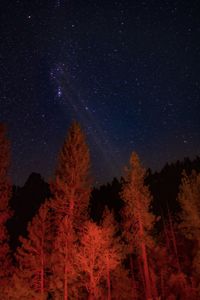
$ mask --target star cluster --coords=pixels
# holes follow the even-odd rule
[[[155,170],[161,168],[165,163],[188,156],[193,157],[200,154],[200,81],[199,77],[200,67],[200,9],[197,1],[99,1],[95,0],[81,1],[54,0],[48,1],[31,1],[20,0],[12,2],[3,1],[1,13],[2,25],[0,67],[0,121],[7,122],[12,143],[12,176],[15,183],[22,184],[32,171],[39,172],[48,179],[53,173],[58,152],[70,123],[74,119],[79,121],[86,133],[91,151],[94,177],[99,182],[109,180],[114,176],[120,176],[132,150],[137,151],[146,166]]]

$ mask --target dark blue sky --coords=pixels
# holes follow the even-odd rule
[[[57,155],[65,137],[69,125],[73,119],[80,121],[86,133],[91,151],[93,170],[96,181],[106,181],[123,173],[123,166],[127,164],[131,151],[136,150],[145,166],[154,169],[159,169],[166,163],[188,156],[192,158],[200,153],[200,9],[198,1],[107,1],[102,0],[78,1],[57,0],[41,1],[3,1],[1,3],[0,68],[0,121],[7,122],[12,145],[12,176],[15,183],[22,184],[32,171],[39,172],[47,179],[53,174]]]

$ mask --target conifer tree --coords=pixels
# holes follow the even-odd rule
[[[130,254],[130,258],[133,251],[136,250],[138,254],[142,264],[143,275],[144,279],[146,299],[151,299],[153,295],[152,294],[149,265],[148,260],[148,249],[152,247],[153,242],[150,233],[153,227],[155,219],[153,215],[150,211],[151,203],[151,196],[147,186],[145,186],[144,182],[146,173],[144,168],[142,167],[138,157],[136,153],[132,153],[130,160],[130,167],[127,171],[127,175],[122,190],[122,197],[125,204],[123,212],[123,219],[124,235],[126,239],[128,246],[128,251]]]
[[[74,245],[73,236],[71,233],[72,229],[70,227],[71,225],[67,216],[65,216],[60,223],[55,240],[53,246],[53,252],[51,255],[51,270],[52,272],[50,289],[52,293],[53,299],[57,300],[58,299],[63,299],[65,300],[69,298],[72,299],[78,299],[77,294],[78,294],[76,278],[76,274],[74,268]]]
[[[75,257],[75,243],[77,243],[80,237],[79,233],[81,232],[82,225],[88,218],[88,207],[90,191],[90,186],[89,173],[90,163],[89,150],[86,144],[84,135],[78,123],[74,122],[70,128],[66,139],[59,155],[58,164],[55,174],[55,179],[52,185],[52,192],[53,196],[51,202],[52,212],[54,216],[54,230],[55,228],[53,247],[51,258],[52,272],[51,287],[55,290],[51,291],[55,294],[60,295],[66,300],[68,299],[69,295],[73,294],[75,283],[71,284],[72,271],[74,263],[73,260]]]
[[[182,232],[189,240],[193,240],[195,244],[195,252],[193,260],[193,268],[197,283],[199,297],[200,295],[200,175],[193,171],[191,175],[188,177],[184,171],[183,175],[182,180],[178,197],[179,202],[182,210],[180,214],[180,218],[181,222],[180,224],[180,228]]]
[[[6,129],[4,125],[0,123],[0,292],[3,296],[3,289],[7,286],[11,270],[11,262],[9,252],[8,237],[8,233],[6,227],[6,223],[11,216],[11,212],[9,208],[9,200],[11,193],[11,186],[8,175],[8,171],[10,162],[10,144],[6,136]]]
[[[38,213],[28,225],[28,238],[19,237],[22,244],[17,250],[16,258],[18,265],[15,275],[13,279],[13,292],[16,297],[24,297],[27,299],[34,299],[43,300],[47,299],[48,285],[48,280],[47,276],[49,256],[48,242],[49,242],[49,225],[48,213],[49,209],[46,201],[40,208]],[[24,295],[21,295],[23,288],[24,290]]]
[[[65,140],[59,156],[57,170],[56,168],[55,179],[52,185],[52,190],[53,196],[52,205],[55,209],[56,212],[59,219],[61,219],[67,215],[68,216],[68,220],[72,222],[72,227],[77,230],[78,230],[81,224],[87,219],[88,215],[88,207],[90,191],[91,190],[90,186],[89,173],[90,163],[89,150],[87,145],[85,141],[85,136],[82,131],[79,124],[77,122],[73,122],[69,130],[66,140]]]

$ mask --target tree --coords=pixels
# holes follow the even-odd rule
[[[104,238],[107,242],[107,246],[104,250],[105,264],[106,268],[107,296],[107,300],[111,300],[111,290],[116,288],[114,287],[116,286],[112,286],[112,282],[111,278],[113,274],[113,271],[122,264],[123,256],[124,252],[123,245],[118,232],[116,223],[114,219],[114,215],[106,208],[103,215],[102,226],[102,230],[104,237]]]
[[[21,297],[21,289],[25,287],[23,296],[27,299],[38,299],[43,300],[47,299],[47,293],[48,289],[47,285],[48,281],[47,274],[48,269],[49,253],[49,249],[48,245],[49,239],[49,222],[48,215],[49,211],[48,204],[46,201],[40,208],[38,214],[34,217],[32,221],[28,226],[28,238],[19,237],[22,244],[17,250],[16,259],[18,264],[18,268],[13,279],[14,281],[13,286],[14,284],[13,292],[16,297],[20,295]]]
[[[179,192],[178,198],[182,211],[180,215],[181,222],[180,227],[182,231],[187,238],[192,240],[196,239],[200,240],[200,200],[199,202],[200,194],[200,174],[198,174],[194,171],[191,175],[192,176],[187,176],[185,172],[184,171],[183,175]]]
[[[111,276],[111,280],[113,287],[111,300],[126,300],[131,298],[132,292],[132,287],[131,289],[132,283],[132,279],[130,278],[128,270],[121,264],[117,266],[115,270],[112,271]],[[138,299],[137,296],[137,294],[135,294],[135,298],[133,299]]]
[[[123,213],[123,219],[124,235],[128,245],[128,253],[130,253],[130,258],[132,259],[131,253],[136,249],[141,261],[143,273],[144,280],[146,299],[151,299],[153,295],[152,294],[150,275],[149,269],[148,258],[148,248],[152,248],[153,241],[150,233],[153,227],[155,220],[154,215],[150,212],[151,204],[151,196],[147,186],[145,186],[144,182],[146,173],[145,169],[141,165],[139,159],[136,153],[132,153],[130,160],[130,167],[127,171],[127,175],[125,179],[122,190],[122,197],[125,203]]]
[[[75,243],[77,243],[80,238],[80,233],[82,225],[88,218],[88,206],[91,187],[90,186],[89,172],[90,164],[89,150],[86,144],[84,135],[78,123],[74,122],[71,126],[59,156],[57,169],[55,173],[55,179],[52,185],[52,191],[53,197],[51,201],[52,214],[54,215],[54,228],[55,230],[53,238],[54,239],[53,248],[51,256],[51,261],[56,263],[52,263],[52,272],[51,285],[54,289],[53,294],[61,294],[64,299],[67,300],[72,291],[73,286],[69,283],[71,278],[75,247]]]
[[[178,199],[182,210],[180,214],[180,228],[182,232],[188,240],[193,240],[195,244],[195,252],[193,260],[193,266],[194,274],[197,280],[198,290],[200,296],[200,199],[200,175],[193,171],[189,177],[184,171],[181,183]]]
[[[89,173],[90,163],[89,150],[87,144],[86,146],[85,137],[81,129],[79,124],[77,122],[73,122],[70,128],[66,139],[62,148],[59,156],[57,169],[55,175],[55,179],[52,185],[52,191],[53,195],[52,204],[60,220],[67,215],[69,220],[72,222],[72,227],[76,230],[78,230],[80,226],[88,217],[88,207],[90,191],[91,189],[90,184]]]
[[[76,274],[74,268],[74,246],[73,235],[71,234],[72,228],[71,230],[70,225],[71,225],[67,216],[65,216],[60,223],[55,240],[53,246],[53,251],[51,255],[51,272],[52,272],[50,289],[52,292],[53,299],[63,299],[65,300],[69,298],[73,297],[73,299],[78,299],[77,294],[78,294],[77,289]]]
[[[112,271],[114,271],[121,262],[121,248],[119,244],[113,242],[114,233],[111,227],[105,227],[105,221],[103,226],[99,226],[92,222],[88,220],[83,228],[83,235],[79,245],[77,245],[76,264],[77,269],[82,282],[83,287],[88,294],[88,299],[92,300],[101,299],[111,299],[111,282],[110,275]],[[107,215],[105,219],[109,218],[109,223],[110,225],[111,215]],[[105,295],[105,290],[107,290],[107,295]]]
[[[94,222],[88,221],[83,228],[83,234],[80,245],[77,249],[76,258],[76,265],[81,278],[82,284],[88,294],[88,299],[93,300],[99,299],[101,294],[100,283],[102,279],[103,274],[105,274],[105,262],[103,259],[103,254],[106,247],[106,244],[103,236],[101,227],[97,226]]]
[[[8,176],[8,172],[10,161],[10,144],[6,136],[6,129],[4,125],[0,124],[0,286],[1,296],[3,293],[3,289],[7,286],[11,270],[11,262],[9,252],[8,237],[8,233],[6,228],[6,224],[8,220],[11,216],[11,212],[9,206],[9,200],[11,193],[11,186],[10,181]]]

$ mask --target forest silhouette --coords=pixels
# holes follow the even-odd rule
[[[159,173],[144,169],[137,153],[132,152],[125,176],[119,179],[115,178],[109,183],[97,187],[93,187],[90,169],[91,168],[90,155],[85,136],[79,124],[74,122],[71,126],[58,156],[57,165],[53,178],[47,183],[38,173],[31,173],[23,187],[13,186],[9,177],[10,157],[11,147],[4,124],[0,124],[0,285],[0,299],[5,300],[13,299],[40,300],[50,299],[65,300],[75,299],[104,300],[133,300],[196,300],[200,299],[200,159],[198,155],[193,161],[189,158],[165,165]]]

